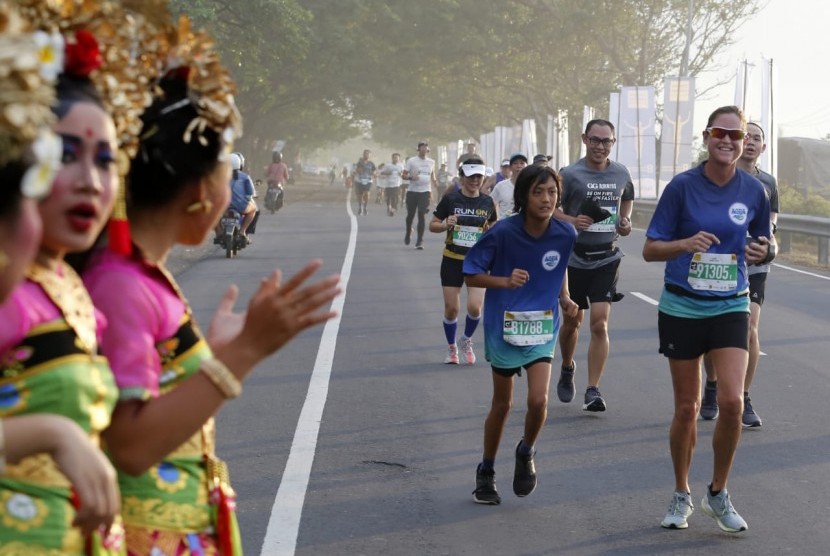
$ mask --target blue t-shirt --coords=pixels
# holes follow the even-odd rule
[[[523,215],[517,214],[499,222],[489,229],[467,253],[463,265],[464,275],[471,275],[488,273],[494,276],[510,276],[515,268],[521,268],[529,273],[530,279],[523,287],[512,289],[493,288],[487,290],[484,303],[485,358],[494,366],[501,368],[517,368],[542,357],[553,357],[559,326],[559,308],[558,299],[577,233],[573,225],[551,218],[549,229],[541,238],[535,238],[525,231]],[[540,311],[553,310],[554,335],[552,340],[544,344],[518,347],[507,343],[503,336],[505,311]]]
[[[236,176],[231,179],[231,195],[230,208],[238,212],[243,213],[246,209],[250,201],[254,194],[254,186],[252,180],[245,172],[239,171],[235,171]]]
[[[705,163],[675,176],[663,191],[646,233],[647,238],[660,241],[672,241],[690,237],[702,230],[714,234],[721,242],[711,246],[707,253],[736,255],[737,285],[727,290],[698,292],[690,285],[689,278],[693,253],[684,253],[666,262],[664,281],[690,292],[723,299],[719,301],[700,300],[665,292],[661,298],[659,310],[675,316],[697,318],[730,312],[748,310],[748,298],[734,298],[735,294],[745,291],[748,287],[747,271],[744,250],[747,235],[770,237],[770,201],[761,183],[746,172],[736,171],[735,175],[725,186],[717,186],[702,173]]]

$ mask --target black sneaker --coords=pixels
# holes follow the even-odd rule
[[[423,250],[424,248],[422,242],[417,242],[415,248],[418,250]]]
[[[711,387],[707,384],[705,385],[699,412],[700,416],[703,420],[713,420],[717,418],[719,414],[719,410],[717,400],[717,384],[715,381],[715,385]]]
[[[574,375],[576,363],[574,362],[572,367],[569,368],[561,367],[560,377],[557,386],[557,394],[560,401],[564,403],[568,403],[572,401],[575,396]]]
[[[744,395],[744,409],[742,417],[742,426],[747,428],[762,427],[762,420],[754,410],[751,403],[751,400],[747,392]]]
[[[583,410],[591,412],[604,412],[606,409],[606,405],[604,400],[602,397],[598,388],[593,386],[589,386],[586,391],[584,398]]]
[[[534,460],[534,454],[522,455],[519,452],[521,441],[516,445],[515,458],[515,467],[513,483],[513,490],[517,497],[522,497],[527,496],[535,490],[537,482]]]
[[[410,230],[405,234],[404,243],[406,246],[410,245],[411,239],[411,230]]]
[[[497,505],[501,503],[501,499],[496,489],[495,476],[495,472],[493,469],[485,470],[479,465],[476,472],[476,488],[473,492],[475,504]]]

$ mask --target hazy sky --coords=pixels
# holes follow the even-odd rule
[[[712,90],[695,104],[696,134],[704,128],[709,113],[719,106],[734,103],[734,78],[738,61],[745,58],[756,65],[751,75],[749,111],[760,109],[760,67],[762,56],[773,60],[773,66],[777,68],[777,88],[775,92],[775,119],[781,136],[822,137],[830,133],[830,98],[828,83],[830,79],[830,40],[826,39],[830,9],[829,0],[769,0],[766,6],[737,32],[735,44],[717,60],[721,69],[698,78],[698,91],[725,79],[730,79],[729,83]]]

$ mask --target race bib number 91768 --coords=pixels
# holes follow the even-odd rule
[[[506,343],[517,346],[541,345],[551,342],[554,336],[553,310],[542,311],[504,312],[503,338]]]

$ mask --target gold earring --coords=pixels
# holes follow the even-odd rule
[[[186,208],[186,213],[194,213],[198,212],[209,213],[213,207],[213,203],[208,199],[204,199],[206,200],[197,201],[193,203]]]

